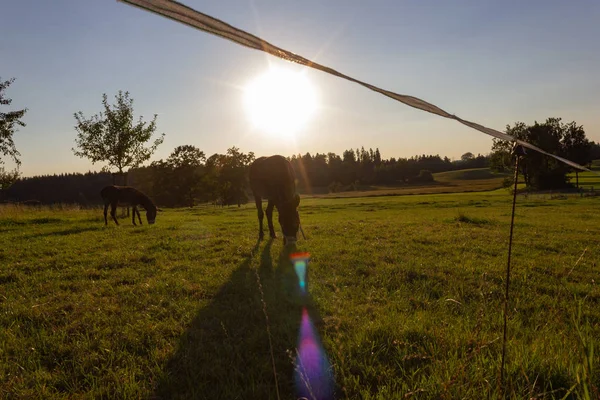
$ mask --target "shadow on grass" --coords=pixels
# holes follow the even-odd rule
[[[256,259],[250,256],[234,271],[229,280],[218,292],[211,303],[200,311],[181,338],[177,349],[170,359],[157,383],[153,399],[277,399],[277,388],[271,356],[267,326],[257,279],[258,274],[267,311],[273,351],[273,355],[280,398],[294,398],[294,367],[292,358],[295,354],[302,315],[302,306],[306,307],[315,321],[321,321],[309,296],[301,296],[297,278],[289,258],[294,248],[283,249],[275,266],[271,255],[272,239],[263,246],[258,268],[251,263]],[[257,243],[253,253],[259,250],[261,244]]]
[[[0,226],[17,226],[32,225],[55,224],[65,222],[61,219],[57,218],[42,217],[44,218],[25,219],[3,218],[0,222]]]
[[[55,231],[45,232],[38,233],[27,236],[27,238],[49,237],[52,236],[65,236],[77,234],[87,232],[94,231],[98,231],[104,228],[102,227],[78,226],[80,227],[74,227],[67,229],[59,231]]]

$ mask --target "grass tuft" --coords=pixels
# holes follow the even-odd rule
[[[485,225],[492,224],[495,222],[487,218],[475,217],[469,216],[464,213],[461,211],[459,211],[457,216],[454,219],[455,222],[470,224],[477,225]]]

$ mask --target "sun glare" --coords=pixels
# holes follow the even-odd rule
[[[272,68],[249,83],[245,89],[244,98],[245,107],[254,127],[272,135],[281,135],[290,137],[302,130],[313,115],[317,107],[317,100],[314,88],[308,78],[303,74],[284,69]]]

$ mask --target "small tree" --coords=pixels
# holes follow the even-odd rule
[[[16,131],[15,125],[25,127],[26,124],[20,120],[26,113],[27,109],[21,109],[23,110],[4,112],[0,112],[0,152],[4,157],[7,156],[11,157],[17,165],[21,165],[19,158],[20,154],[17,150],[13,140],[13,135]],[[5,106],[10,105],[13,99],[5,98],[3,92],[16,80],[13,78],[6,81],[0,80],[0,105]],[[0,157],[0,164],[5,163]]]
[[[15,126],[27,126],[21,119],[27,111],[26,109],[16,111],[0,112],[0,195],[3,195],[4,191],[16,181],[19,176],[18,167],[21,163],[19,158],[20,154],[17,150],[13,140],[13,134],[17,131]],[[13,78],[5,81],[0,80],[0,105],[7,106],[12,103],[12,99],[4,97],[4,91],[16,80]],[[17,164],[17,169],[10,171],[6,170],[3,166],[4,162],[2,158],[8,156]]]
[[[150,123],[143,122],[142,117],[135,124],[133,116],[133,100],[129,96],[129,92],[119,91],[115,98],[117,103],[111,106],[108,102],[107,95],[103,93],[103,101],[104,111],[88,119],[80,112],[73,114],[77,122],[75,128],[78,133],[76,140],[77,150],[72,149],[76,156],[90,159],[92,163],[101,162],[107,163],[103,166],[103,171],[109,171],[114,168],[118,169],[119,174],[123,174],[125,169],[139,166],[149,159],[156,149],[164,141],[164,132],[149,146],[144,146],[151,140],[156,128],[156,114]]]
[[[196,147],[192,145],[183,145],[175,148],[168,158],[167,162],[172,168],[193,167],[198,167],[203,165],[206,160],[205,153]]]
[[[11,171],[7,171],[2,167],[0,165],[0,199],[3,199],[5,191],[19,178],[19,172],[16,170]]]
[[[330,193],[336,193],[340,192],[343,188],[343,185],[335,180],[328,185],[328,189]]]
[[[228,149],[224,159],[224,163],[220,172],[220,179],[226,188],[223,192],[223,196],[226,204],[237,204],[239,206],[246,203],[249,200],[246,192],[248,185],[248,169],[255,158],[253,151],[246,154],[240,151],[235,146]]]
[[[586,165],[592,162],[592,145],[586,136],[583,126],[578,126],[574,121],[564,126],[565,131],[562,142],[564,147],[563,154],[564,157],[581,165]],[[579,189],[578,169],[574,169],[576,174],[576,185]]]
[[[600,143],[599,143],[592,141],[590,143],[590,160],[595,160],[600,159]]]
[[[206,160],[204,152],[192,145],[177,146],[168,158],[165,163],[172,176],[169,183],[172,194],[178,202],[193,207],[195,202],[196,198],[202,194],[202,180],[204,164]]]
[[[428,170],[420,170],[419,174],[416,179],[416,181],[421,182],[427,183],[430,182],[434,182],[434,178],[432,173]]]
[[[587,163],[592,159],[590,153],[592,147],[586,137],[583,127],[573,122],[566,124],[561,122],[561,118],[549,118],[543,123],[536,122],[529,126],[522,122],[517,122],[512,127],[508,124],[506,133],[518,139],[526,141],[550,153],[570,159],[581,164]],[[558,189],[565,188],[570,186],[568,174],[569,167],[553,158],[531,150],[521,163],[523,176],[527,186],[537,189]],[[494,139],[492,148],[491,163],[492,167],[497,170],[512,170],[513,160],[511,156],[512,143]]]
[[[240,206],[248,201],[247,191],[248,183],[248,168],[255,158],[252,152],[245,154],[235,147],[227,149],[227,154],[215,154],[208,158],[206,162],[205,188],[213,194],[213,200],[219,201],[224,205],[236,204]]]
[[[475,157],[472,152],[466,152],[468,153],[464,153],[461,157],[461,161],[466,162],[473,160]]]

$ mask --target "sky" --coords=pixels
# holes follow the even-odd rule
[[[341,152],[350,148],[379,148],[383,158],[431,154],[459,158],[465,152],[488,154],[492,138],[453,121],[411,108],[355,84],[315,70],[304,71],[316,91],[318,106],[311,119],[294,137],[268,134],[253,127],[243,103],[244,88],[272,65],[297,71],[303,68],[114,0],[20,0],[3,3],[0,19],[0,79],[17,78],[5,93],[13,102],[9,109],[29,108],[24,118],[26,125],[13,136],[21,156],[23,176],[100,170],[102,166],[73,155],[76,135],[74,113],[81,110],[88,117],[100,112],[103,92],[111,98],[120,90],[131,92],[135,114],[148,120],[157,113],[157,133],[165,133],[165,140],[150,160],[166,158],[177,145],[192,144],[211,156],[234,146],[257,155]],[[529,123],[556,116],[583,125],[589,139],[600,142],[600,44],[600,2],[596,0],[501,0],[371,0],[236,0],[218,1],[182,0],[184,4],[254,34],[278,46],[385,89],[418,97],[465,119],[499,130],[517,121]]]

